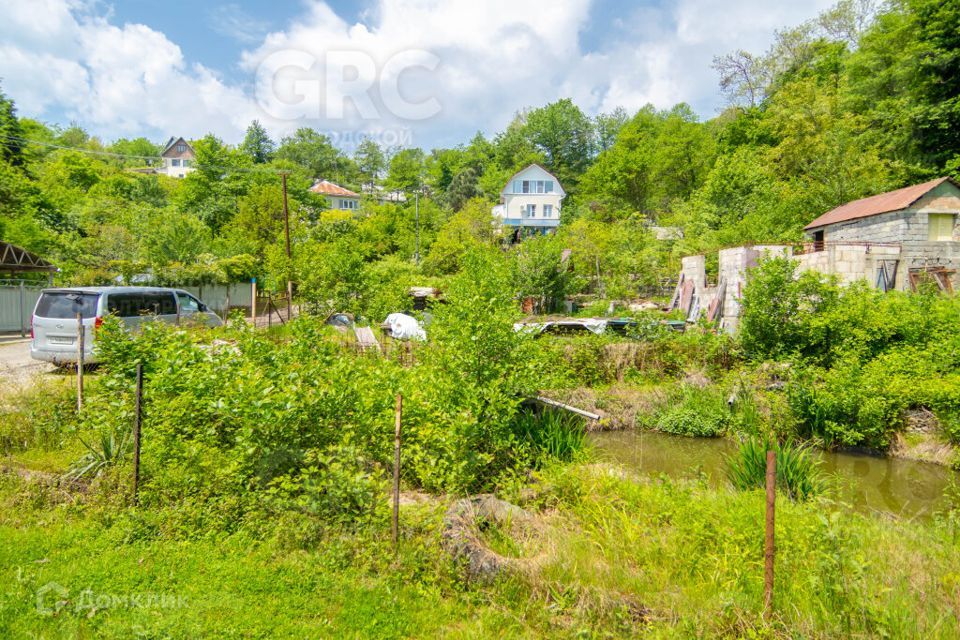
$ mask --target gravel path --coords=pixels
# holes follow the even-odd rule
[[[30,357],[29,346],[29,341],[16,341],[7,343],[0,343],[0,394],[18,390],[29,385],[36,375],[53,372],[56,368],[51,364],[34,360]]]

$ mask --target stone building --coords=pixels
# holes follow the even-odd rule
[[[703,314],[730,330],[736,327],[739,314],[739,302],[748,272],[764,256],[786,256],[797,260],[799,270],[812,270],[835,276],[843,285],[865,279],[870,285],[885,290],[910,290],[927,281],[950,293],[958,285],[957,272],[960,265],[960,184],[950,178],[940,178],[928,182],[850,202],[821,215],[805,227],[808,241],[791,245],[753,245],[720,250],[718,258],[718,276],[715,284],[708,284],[704,256],[690,256],[682,259],[681,277],[671,306],[684,309],[692,320]]]

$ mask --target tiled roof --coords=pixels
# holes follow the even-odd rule
[[[842,205],[820,216],[806,226],[807,230],[828,225],[904,209],[910,206],[934,188],[946,182],[950,182],[959,187],[955,181],[948,177],[942,177],[925,183],[919,184],[853,201]]]
[[[331,196],[337,196],[358,198],[361,196],[356,193],[326,180],[321,180],[314,184],[310,189],[311,192]]]

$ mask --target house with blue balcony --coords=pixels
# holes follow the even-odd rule
[[[538,164],[532,164],[512,176],[501,192],[501,203],[493,207],[493,217],[516,239],[531,234],[546,234],[553,231],[559,225],[561,202],[566,194],[556,177]]]

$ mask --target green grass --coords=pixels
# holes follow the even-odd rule
[[[244,525],[230,534],[215,528],[166,527],[182,506],[138,510],[90,497],[77,501],[5,478],[0,485],[0,637],[128,638],[135,633],[147,638],[399,637],[633,637],[641,632],[648,637],[957,637],[960,594],[960,552],[957,535],[949,526],[883,520],[854,514],[821,499],[804,503],[778,501],[776,614],[769,624],[762,619],[763,492],[716,491],[694,482],[639,481],[608,465],[548,466],[540,479],[538,494],[524,506],[539,515],[536,536],[507,527],[487,527],[483,537],[494,550],[527,563],[520,575],[489,585],[466,582],[459,567],[439,548],[444,499],[404,507],[401,514],[402,543],[394,557],[385,521],[354,529],[327,528],[323,522],[293,513],[276,517],[250,512]],[[37,612],[37,592],[52,582],[70,591],[56,616]],[[169,606],[88,606],[108,596],[132,595],[167,597]]]
[[[226,638],[345,637],[532,637],[526,624],[484,595],[461,586],[453,566],[440,551],[435,529],[440,515],[429,509],[420,513],[404,510],[404,541],[396,559],[382,530],[325,535],[315,544],[299,544],[295,533],[280,527],[270,535],[242,532],[229,535],[207,530],[198,538],[145,537],[131,540],[141,518],[130,509],[117,512],[47,504],[33,510],[15,498],[24,489],[7,480],[4,488],[5,512],[0,528],[0,584],[0,637],[125,638],[135,636],[153,638],[215,637]],[[53,583],[69,590],[55,616],[37,610],[37,592]],[[149,599],[152,593],[158,606],[127,606],[125,598],[131,595]],[[110,606],[89,606],[116,596]],[[42,603],[54,606],[58,598],[51,597]],[[14,502],[17,512],[5,510]]]

